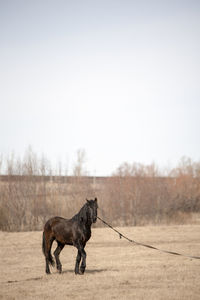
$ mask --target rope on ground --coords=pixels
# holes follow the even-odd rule
[[[130,242],[135,244],[141,246],[155,250],[165,253],[167,253],[173,255],[186,257],[192,259],[200,259],[200,257],[198,256],[193,256],[182,254],[177,252],[169,251],[161,249],[158,248],[153,246],[142,243],[136,241],[131,239],[124,235],[114,228],[109,224],[105,221],[99,217],[97,217],[100,221],[106,225],[114,231],[119,234],[119,237],[122,238],[122,237]]]

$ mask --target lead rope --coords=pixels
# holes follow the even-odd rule
[[[109,224],[105,221],[99,217],[97,215],[97,217],[100,221],[106,225],[114,231],[119,234],[120,240],[122,237],[130,242],[135,244],[138,245],[148,248],[156,250],[161,252],[170,254],[172,255],[181,256],[193,259],[200,259],[200,257],[198,256],[193,256],[182,254],[175,252],[164,250],[157,248],[153,246],[141,243],[131,239],[124,235],[114,228]]]

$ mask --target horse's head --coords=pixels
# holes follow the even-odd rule
[[[86,198],[88,208],[89,216],[93,224],[94,223],[95,223],[97,219],[97,210],[98,206],[97,202],[97,198],[93,199],[95,200],[87,200]]]

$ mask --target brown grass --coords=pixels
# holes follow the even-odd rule
[[[117,234],[107,228],[93,229],[93,235],[86,248],[87,254],[87,268],[84,276],[75,276],[74,267],[76,255],[76,248],[67,246],[62,250],[61,259],[63,266],[63,274],[59,276],[53,268],[53,275],[46,275],[43,255],[41,251],[41,232],[34,232],[12,233],[0,232],[0,255],[1,259],[0,270],[0,299],[115,299],[146,299],[150,300],[165,299],[191,299],[200,299],[200,260],[192,260],[187,258],[165,254],[160,252],[139,246],[135,246],[125,240],[119,238]],[[200,256],[200,225],[186,225],[182,226],[138,227],[117,228],[124,234],[137,241],[153,245],[160,248],[188,254]]]

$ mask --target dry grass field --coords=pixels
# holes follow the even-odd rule
[[[60,276],[54,268],[51,275],[45,275],[45,269],[44,258],[41,249],[41,232],[28,232],[12,233],[0,232],[0,255],[1,259],[0,268],[0,299],[115,299],[146,299],[150,300],[165,299],[200,299],[200,260],[196,260],[167,254],[139,246],[134,245],[123,239],[119,239],[118,235],[109,228],[98,228],[92,230],[92,238],[86,245],[87,257],[87,266],[85,276],[74,275],[74,267],[77,250],[73,247],[66,246],[60,255],[63,266],[63,272]],[[200,256],[200,225],[185,225],[181,226],[130,227],[117,228],[124,234],[137,241],[153,245],[160,248],[193,255]]]

